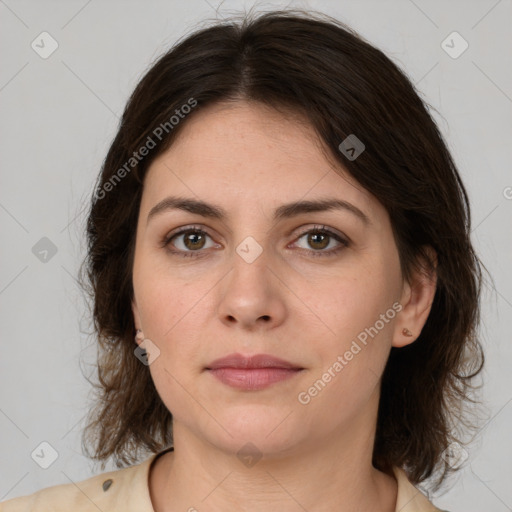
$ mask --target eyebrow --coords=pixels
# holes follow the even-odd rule
[[[274,221],[286,219],[306,213],[321,212],[335,210],[344,210],[353,214],[366,225],[372,224],[368,216],[358,208],[349,202],[336,198],[327,198],[315,200],[302,200],[282,205],[277,208],[274,213]],[[222,207],[202,201],[183,197],[174,197],[170,196],[157,203],[150,211],[147,218],[147,223],[156,216],[164,212],[176,209],[185,211],[205,217],[223,221],[228,218],[228,214]]]

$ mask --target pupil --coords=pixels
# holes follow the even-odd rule
[[[198,241],[202,238],[202,235],[196,233],[192,233],[188,235],[187,240],[189,242],[193,245],[196,245]]]
[[[327,235],[319,233],[315,233],[311,235],[310,234],[312,241],[313,244],[318,243],[320,243],[322,249],[323,248],[326,246],[325,241],[327,239]],[[324,238],[323,243],[317,239],[317,237]]]

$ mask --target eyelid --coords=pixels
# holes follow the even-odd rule
[[[326,232],[336,236],[343,240],[347,243],[351,242],[349,238],[345,235],[337,230],[325,225],[315,224],[312,226],[310,225],[302,231],[296,236],[299,238],[304,235],[312,231],[317,231]]]
[[[306,253],[308,256],[315,257],[321,257],[328,258],[337,256],[340,251],[349,247],[352,243],[349,238],[333,228],[323,225],[315,225],[312,227],[308,227],[298,234],[294,240],[293,245],[304,236],[310,233],[325,233],[332,239],[336,240],[339,246],[326,250],[318,250],[298,248],[300,252]]]
[[[319,224],[313,224],[313,226],[307,224],[305,228],[299,232],[296,236],[300,237],[307,233],[311,231],[326,231],[338,236],[343,239],[348,243],[351,243],[351,239],[344,234],[328,226]],[[202,225],[196,224],[192,224],[179,227],[165,235],[164,240],[168,240],[174,236],[190,230],[204,231],[208,235],[213,238],[208,232],[209,228]],[[301,228],[294,228],[286,233],[286,237],[292,236],[293,232]]]
[[[197,225],[193,224],[194,225],[186,225],[175,229],[168,233],[163,237],[161,245],[164,247],[169,244],[172,238],[177,236],[182,235],[190,231],[197,231],[202,232],[209,236],[209,237],[213,239],[213,236],[208,232],[208,228],[205,229],[205,226],[201,225]]]

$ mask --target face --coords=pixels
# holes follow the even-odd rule
[[[266,454],[311,446],[330,436],[342,435],[375,420],[380,379],[392,345],[397,344],[402,302],[408,299],[409,286],[403,282],[389,218],[383,206],[344,171],[327,160],[311,127],[293,117],[286,117],[257,103],[242,103],[210,106],[189,119],[172,147],[153,162],[146,175],[138,222],[133,272],[134,300],[132,305],[136,327],[143,330],[145,338],[160,351],[149,367],[156,388],[179,428],[226,450],[237,450],[249,440]],[[248,370],[207,371],[214,360],[235,353],[245,356],[267,354],[286,361],[299,370],[262,370],[252,381]],[[223,210],[223,218],[196,211],[161,206],[149,216],[154,207],[170,196],[204,202]],[[277,209],[291,202],[335,200],[346,206],[315,211]],[[260,387],[247,384],[259,378]],[[266,379],[282,379],[269,384]]]

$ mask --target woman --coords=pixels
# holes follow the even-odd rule
[[[244,510],[421,512],[438,510],[416,486],[437,474],[437,489],[447,474],[458,469],[456,420],[462,418],[472,379],[481,371],[484,359],[477,337],[481,265],[470,243],[470,214],[466,192],[449,152],[426,107],[404,74],[381,52],[338,21],[310,12],[279,11],[205,28],[187,37],[157,61],[133,91],[99,177],[88,221],[89,252],[85,261],[100,348],[98,402],[84,435],[84,449],[91,458],[104,462],[112,456],[120,469],[73,484],[56,486],[2,504],[4,512],[32,510],[115,510],[149,512]]]

